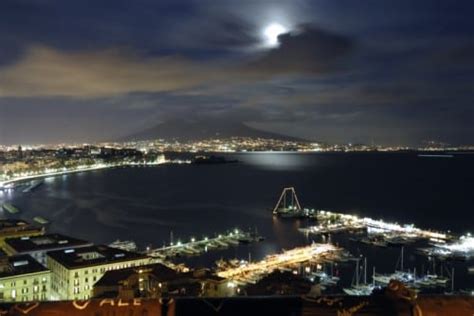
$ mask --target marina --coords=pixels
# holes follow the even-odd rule
[[[362,267],[363,271],[362,276],[360,273],[360,258],[355,258],[356,264],[355,271],[352,283],[351,282],[351,287],[347,288],[343,288],[344,293],[349,295],[360,296],[366,296],[371,295],[373,291],[379,287],[375,285],[375,267],[372,276],[372,283],[367,283],[367,258],[364,258],[364,263]],[[361,276],[363,278],[361,281]]]
[[[376,287],[387,286],[391,280],[396,280],[417,291],[424,290],[446,289],[451,280],[451,293],[454,288],[454,267],[443,275],[444,265],[441,263],[438,275],[434,266],[436,258],[445,260],[454,258],[466,260],[474,256],[474,238],[469,234],[456,238],[452,234],[419,228],[412,224],[401,224],[377,220],[371,218],[329,211],[313,209],[303,214],[309,219],[316,219],[317,225],[297,228],[299,231],[307,236],[328,236],[332,234],[341,235],[348,240],[376,248],[399,247],[401,252],[397,265],[393,273],[375,273],[375,265],[373,268],[372,283],[367,283],[367,265],[366,258],[362,266],[364,270],[362,282],[360,270],[359,258],[354,259],[356,263],[354,277],[350,287],[343,289],[344,293],[351,295],[369,295]],[[404,251],[406,246],[420,245],[418,244],[431,244],[431,247],[415,249],[418,253],[433,261],[433,269],[417,275],[416,268],[411,269],[404,269]],[[296,196],[294,188],[285,188],[275,209],[286,203],[285,194],[291,193],[290,205],[285,208],[298,211],[301,215],[302,209]],[[278,210],[275,214],[279,215]]]
[[[381,220],[376,220],[371,218],[328,211],[319,210],[315,212],[315,218],[317,219],[318,225],[302,228],[299,231],[306,234],[319,234],[345,232],[356,232],[362,230],[366,231],[370,235],[377,235],[380,237],[376,242],[380,242],[380,238],[394,243],[401,243],[423,239],[430,240],[428,241],[442,243],[452,239],[453,237],[446,233],[417,228],[414,224],[408,224],[402,225]]]
[[[336,261],[343,256],[343,249],[337,247],[331,244],[318,244],[314,243],[308,246],[300,247],[285,251],[279,254],[269,255],[262,260],[257,262],[243,262],[237,266],[226,268],[217,271],[217,275],[241,284],[255,283],[264,276],[278,269],[288,269],[292,271],[304,263],[321,263],[325,261]]]
[[[187,242],[183,242],[179,240],[177,242],[171,241],[169,245],[154,249],[148,249],[144,252],[150,256],[166,259],[170,259],[175,257],[190,256],[196,256],[214,250],[227,249],[227,248],[236,246],[240,244],[246,244],[254,242],[262,241],[263,237],[251,232],[246,232],[239,229],[233,229],[235,230],[214,236],[213,238],[205,237],[201,239],[191,238],[191,240]]]

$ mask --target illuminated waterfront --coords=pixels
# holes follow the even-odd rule
[[[452,230],[457,233],[468,232],[472,224],[465,220],[473,206],[468,193],[469,181],[460,182],[458,169],[468,170],[462,178],[473,179],[470,156],[457,156],[450,159],[420,158],[413,154],[332,154],[251,153],[231,156],[243,162],[238,164],[212,165],[167,165],[145,168],[125,168],[94,171],[46,179],[45,184],[26,195],[19,190],[1,193],[1,199],[9,201],[20,209],[19,217],[30,220],[36,215],[51,219],[48,230],[72,235],[100,243],[109,243],[117,239],[135,241],[141,250],[150,245],[157,248],[169,243],[171,230],[176,239],[189,240],[193,237],[199,238],[236,227],[253,230],[255,226],[266,239],[262,243],[238,246],[183,260],[191,266],[211,266],[219,258],[234,258],[260,260],[269,255],[316,241],[325,242],[321,236],[306,236],[297,230],[315,224],[304,220],[285,220],[272,217],[271,211],[283,187],[291,185],[296,187],[302,206],[348,213],[404,223],[413,223],[422,229]],[[363,254],[369,257],[369,272],[374,264],[380,273],[393,272],[399,253],[397,248],[378,248],[348,241],[346,237],[334,235],[331,240],[356,255]],[[426,270],[430,263],[407,249],[406,267],[417,267],[417,271]],[[457,284],[466,289],[474,283],[464,264],[455,269],[459,275]],[[353,273],[353,264],[345,263],[334,268],[341,274],[341,283],[349,284]],[[234,180],[222,185],[225,178]]]

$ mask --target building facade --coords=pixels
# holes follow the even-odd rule
[[[28,255],[18,255],[20,256],[4,257],[0,257],[0,302],[14,302],[37,301],[41,301],[50,300],[50,295],[51,275],[50,271],[43,266]]]
[[[75,299],[80,300],[92,298],[93,288],[94,284],[108,271],[146,265],[156,262],[156,259],[140,254],[126,251],[105,246],[93,246],[74,249],[69,249],[51,252],[47,253],[47,266],[51,271],[51,291],[54,299],[69,300]]]

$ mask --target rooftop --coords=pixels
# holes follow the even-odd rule
[[[136,267],[117,270],[111,270],[106,272],[102,277],[94,286],[112,286],[116,285],[120,282],[127,279],[134,274],[146,273],[153,275],[157,279],[164,281],[173,280],[179,275],[176,271],[161,264],[157,263],[157,264]]]
[[[4,231],[9,231],[19,229],[24,229],[31,228],[34,227],[27,222],[23,220],[15,219],[0,219],[0,233]]]
[[[6,239],[5,243],[13,249],[18,253],[22,253],[34,251],[45,250],[55,250],[59,249],[92,246],[91,242],[75,238],[60,234],[48,234],[40,236],[11,238]]]
[[[148,256],[141,254],[109,247],[102,245],[96,245],[98,246],[93,246],[53,251],[47,253],[47,255],[62,265],[70,269],[75,269],[84,267],[100,265],[119,262],[149,258]]]
[[[15,256],[10,257],[2,263],[2,268],[0,271],[0,278],[8,277],[12,276],[33,273],[38,272],[49,271],[45,267],[32,258],[31,256],[27,255],[19,255]]]

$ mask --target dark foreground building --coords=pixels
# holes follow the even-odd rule
[[[126,300],[136,298],[142,298],[183,297],[195,297],[204,296],[206,297],[229,296],[234,294],[228,286],[227,280],[217,276],[206,269],[200,269],[183,273],[169,268],[163,264],[158,263],[149,265],[118,270],[107,271],[102,277],[94,286],[94,298],[107,298],[122,299]]]
[[[151,316],[156,315],[178,316],[183,315],[227,315],[231,316],[254,315],[290,316],[317,315],[339,315],[343,316],[356,315],[443,315],[472,316],[474,309],[474,298],[470,296],[429,295],[417,297],[414,293],[405,289],[402,284],[395,281],[382,291],[366,297],[336,296],[297,296],[213,298],[194,298],[144,299],[137,298],[131,299],[112,299],[108,298],[79,301],[59,302],[46,302],[42,303],[34,302],[14,305],[10,304],[0,305],[0,315],[66,315],[70,316],[81,315],[112,315],[116,316],[147,315]]]

